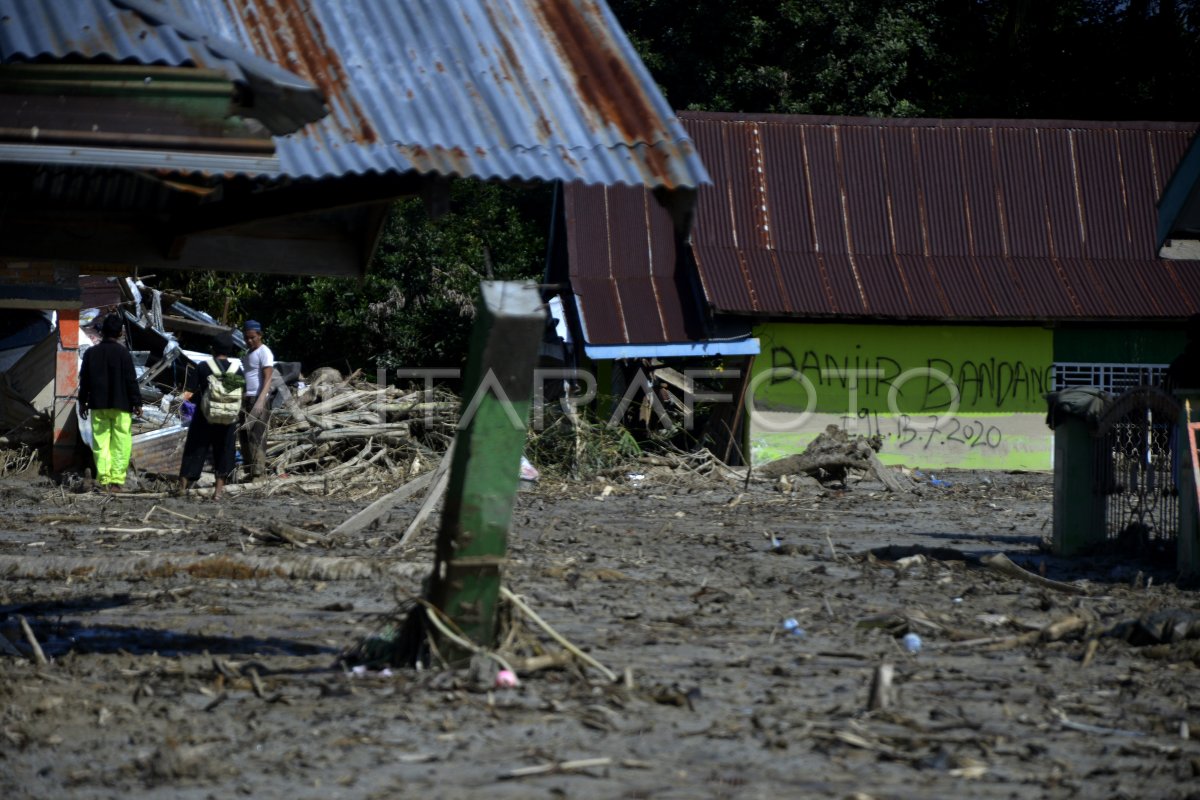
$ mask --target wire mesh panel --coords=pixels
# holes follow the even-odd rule
[[[1120,395],[1101,419],[1096,434],[1101,441],[1097,451],[1095,486],[1105,497],[1105,528],[1107,538],[1135,550],[1162,549],[1175,544],[1179,525],[1179,506],[1174,445],[1180,409],[1176,399],[1156,387],[1142,386]]]

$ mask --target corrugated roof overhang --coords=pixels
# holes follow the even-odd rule
[[[249,93],[240,113],[255,118],[276,134],[288,134],[326,115],[323,93],[312,83],[172,11],[160,3],[143,0],[0,0],[0,59],[4,64],[66,61],[194,68],[219,72]]]
[[[32,163],[142,170],[127,186],[111,175],[105,193],[138,196],[143,179],[184,187],[186,214],[157,227],[156,241],[125,252],[114,238],[97,252],[150,266],[252,269],[267,253],[244,253],[231,236],[190,251],[187,244],[206,232],[256,220],[295,218],[338,204],[372,209],[355,227],[349,246],[365,266],[372,238],[362,227],[378,223],[383,202],[424,189],[428,176],[515,180],[559,180],[652,186],[671,209],[678,225],[687,226],[696,187],[708,177],[687,136],[605,3],[592,0],[460,0],[450,4],[415,0],[247,0],[237,3],[179,0],[159,4],[144,0],[0,0],[24,25],[0,20],[0,41],[15,60],[107,59],[159,69],[189,66],[219,68],[248,88],[265,85],[286,98],[292,84],[263,65],[275,65],[315,87],[327,102],[330,115],[290,135],[274,137],[275,155],[142,146],[125,153],[90,142],[14,142],[0,150],[13,168]],[[271,262],[312,261],[303,271],[320,270],[325,256],[301,249]],[[50,173],[45,200],[52,207],[56,183],[74,184],[65,174]],[[26,251],[46,238],[30,230],[21,245],[23,255],[47,256]],[[331,218],[329,230],[345,225]]]

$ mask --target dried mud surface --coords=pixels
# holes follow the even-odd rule
[[[248,545],[240,527],[275,519],[328,531],[367,503],[323,497],[235,496],[220,504],[187,499],[70,494],[39,477],[0,480],[0,634],[23,654],[0,656],[0,798],[476,798],[1085,797],[1200,797],[1200,720],[1200,660],[1195,641],[1146,648],[1103,637],[1089,661],[1081,638],[1013,644],[1005,639],[1081,613],[1099,627],[1162,608],[1200,609],[1196,591],[1176,587],[1170,568],[1126,558],[1055,560],[1039,548],[1050,532],[1052,493],[1048,474],[942,473],[951,486],[897,497],[866,481],[837,492],[808,483],[787,494],[779,486],[698,481],[667,473],[613,486],[544,481],[519,495],[512,526],[507,584],[560,632],[618,675],[631,674],[633,686],[608,684],[595,669],[548,670],[525,675],[519,688],[489,691],[466,671],[410,670],[355,676],[334,666],[339,653],[374,628],[400,595],[419,592],[431,555],[432,525],[402,551],[388,552],[419,504],[409,501],[378,526],[330,548]],[[1057,581],[1075,582],[1086,594],[1055,591],[995,573],[973,559],[996,551]],[[953,549],[905,570],[866,552],[891,545]],[[894,699],[888,708],[867,712],[871,676],[882,662],[894,666]],[[35,665],[20,623],[23,616],[51,663]],[[911,627],[924,641],[919,654],[906,653],[896,637]],[[887,628],[859,624],[888,613],[897,624]],[[779,623],[795,617],[805,635],[786,634]],[[513,771],[558,764],[540,775]]]

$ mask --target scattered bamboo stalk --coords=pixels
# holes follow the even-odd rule
[[[965,647],[981,648],[995,651],[1025,646],[1040,642],[1050,642],[1059,641],[1071,635],[1085,630],[1092,620],[1089,616],[1082,614],[1073,614],[1050,623],[1042,627],[1018,635],[987,637],[951,642],[945,646],[954,648]]]
[[[48,661],[32,629],[23,615],[18,615],[18,620],[26,639],[32,650],[34,660],[40,666],[46,666]]]
[[[514,769],[501,775],[499,779],[512,779],[554,773],[567,772],[612,765],[613,761],[612,757],[599,757],[586,759],[558,762]]]
[[[601,672],[609,682],[614,683],[618,682],[618,676],[599,662],[581,650],[556,631],[516,595],[505,587],[501,585],[500,590],[501,596],[506,599],[556,641],[580,660]]]
[[[1102,735],[1110,735],[1141,738],[1147,734],[1141,732],[1107,727],[1072,721],[1061,711],[1057,709],[1051,709],[1051,713],[1062,727],[1081,732]]]
[[[332,532],[331,536],[345,536],[354,534],[366,528],[392,509],[396,505],[412,496],[432,483],[435,477],[433,472],[422,475],[410,481],[386,495],[378,499],[336,527]]]
[[[449,468],[453,456],[455,445],[452,441],[437,468],[432,474],[433,486],[426,495],[422,504],[397,543],[387,549],[389,554],[403,547],[409,540],[421,527],[445,492],[448,484]]]
[[[132,528],[110,527],[101,527],[97,529],[97,534],[102,535],[145,535],[150,534],[157,535],[178,534],[187,532],[187,528],[160,528],[148,527]]]
[[[445,637],[467,651],[492,659],[504,669],[514,671],[510,663],[502,656],[495,652],[479,646],[450,630],[440,618],[440,613],[430,605],[426,603],[424,605],[427,618]]]
[[[1085,651],[1081,659],[1081,668],[1087,668],[1092,662],[1098,649],[1099,643],[1098,639],[1093,638],[1089,640],[1085,648]]]
[[[149,519],[156,511],[165,513],[193,522],[199,522],[198,519],[162,506],[155,504],[151,508],[142,519],[142,523],[147,523]]]
[[[314,543],[328,546],[332,537],[327,537],[321,534],[280,521],[273,520],[268,523],[268,529],[271,533],[288,542],[303,547]]]

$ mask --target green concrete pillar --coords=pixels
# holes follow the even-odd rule
[[[1058,555],[1075,555],[1103,542],[1105,538],[1104,519],[1104,498],[1095,484],[1097,440],[1092,437],[1085,420],[1072,416],[1065,416],[1054,430],[1054,490],[1053,513],[1053,550]]]
[[[520,461],[525,443],[539,346],[546,316],[536,287],[533,283],[483,282],[465,375],[461,418],[450,465],[447,490],[429,599],[471,643],[488,649],[494,646],[495,620],[509,525],[519,481]],[[438,636],[438,649],[452,664],[466,660],[471,653]]]

